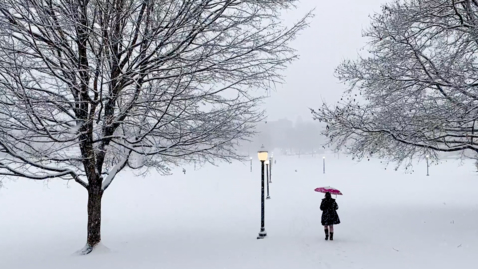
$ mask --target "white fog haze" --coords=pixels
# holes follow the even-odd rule
[[[0,0],[0,269],[451,269],[476,269],[478,263],[478,0],[66,0]]]
[[[369,16],[379,11],[381,4],[388,2],[381,0],[352,0],[336,1],[314,0],[302,0],[295,9],[282,16],[287,23],[293,23],[313,8],[315,16],[310,21],[310,25],[292,42],[292,46],[299,52],[299,59],[293,62],[285,72],[285,81],[283,85],[278,85],[277,90],[270,93],[270,98],[266,99],[265,107],[267,111],[268,120],[276,120],[284,118],[295,120],[299,115],[305,121],[312,119],[309,108],[317,108],[323,100],[334,104],[340,98],[346,86],[340,83],[334,75],[335,68],[345,59],[356,59],[360,50],[364,48],[367,39],[362,36],[362,30],[370,26]]]
[[[253,143],[242,143],[241,151],[253,152],[262,145],[269,149],[277,148],[281,152],[291,154],[322,152],[327,150],[321,146],[325,143],[325,138],[319,134],[326,125],[313,120],[309,108],[316,108],[323,102],[334,103],[340,99],[347,86],[340,83],[334,74],[335,70],[340,63],[347,59],[356,59],[359,53],[363,53],[367,39],[362,36],[362,29],[369,27],[371,15],[380,10],[380,5],[387,1],[373,0],[360,1],[348,0],[338,2],[334,1],[302,0],[296,9],[291,10],[282,16],[287,24],[293,24],[312,9],[315,15],[310,21],[309,25],[292,43],[293,48],[299,52],[299,57],[283,72],[285,81],[270,92],[264,102],[266,120],[258,124],[256,130],[259,134],[251,138]],[[277,143],[283,140],[288,143]],[[307,124],[309,127],[299,127]]]

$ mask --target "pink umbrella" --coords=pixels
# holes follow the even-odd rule
[[[335,195],[344,195],[337,189],[333,188],[329,186],[325,187],[320,187],[315,189],[316,192],[324,193],[328,192]]]

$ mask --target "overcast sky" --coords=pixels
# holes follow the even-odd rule
[[[387,0],[343,0],[339,1],[321,0],[301,0],[297,9],[287,13],[285,17],[288,23],[296,21],[308,11],[315,8],[315,16],[310,23],[310,27],[304,30],[292,45],[298,52],[300,59],[294,62],[285,73],[286,77],[285,83],[277,87],[276,91],[271,93],[271,97],[266,102],[265,106],[267,110],[268,120],[277,120],[283,118],[287,118],[294,121],[300,116],[305,121],[312,120],[308,107],[318,108],[323,100],[330,102],[335,102],[341,97],[345,85],[339,83],[334,74],[335,68],[345,59],[355,59],[360,50],[364,47],[366,39],[362,37],[362,30],[368,27],[370,22],[369,15],[379,11],[381,4],[388,2]]]

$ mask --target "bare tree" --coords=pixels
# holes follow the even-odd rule
[[[351,86],[337,105],[324,104],[319,110],[311,110],[314,118],[327,123],[327,128],[324,133],[329,139],[329,145],[333,145],[337,149],[344,149],[360,159],[371,155],[375,155],[401,163],[406,160],[410,163],[414,156],[421,158],[428,154],[436,157],[436,152],[463,152],[467,151],[478,152],[478,123],[478,68],[476,59],[478,48],[478,0],[406,0],[384,5],[381,12],[372,17],[372,26],[363,34],[369,38],[368,54],[355,61],[346,61],[338,67],[336,72],[340,81]]]
[[[310,13],[290,28],[281,24],[279,12],[292,7],[296,0],[4,0],[0,4],[0,152],[7,155],[0,160],[0,175],[42,180],[53,178],[76,181],[88,191],[88,210],[87,243],[82,253],[89,253],[101,241],[101,202],[103,193],[124,168],[143,170],[153,167],[162,173],[167,173],[170,166],[184,161],[209,162],[219,159],[228,161],[242,158],[234,152],[234,145],[253,134],[253,124],[262,118],[262,112],[257,106],[262,94],[253,89],[268,89],[281,80],[280,71],[297,56],[288,44],[305,25]]]

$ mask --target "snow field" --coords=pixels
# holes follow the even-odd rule
[[[430,177],[426,176],[426,163],[415,164],[414,174],[405,174],[402,170],[394,171],[393,166],[386,167],[375,159],[358,163],[344,156],[326,155],[326,175],[322,174],[322,157],[296,157],[277,156],[277,164],[273,165],[271,192],[271,200],[266,200],[266,228],[268,239],[256,240],[260,227],[260,177],[259,162],[254,158],[253,173],[249,169],[249,163],[222,164],[218,167],[210,166],[195,171],[189,166],[185,176],[178,167],[173,176],[161,177],[153,173],[145,177],[135,177],[130,171],[120,174],[103,196],[102,247],[89,256],[72,255],[85,244],[86,236],[86,191],[74,182],[34,182],[21,179],[4,182],[5,188],[0,190],[0,268],[36,268],[40,269],[81,268],[182,268],[212,269],[315,268],[474,268],[477,262],[478,240],[478,176],[472,163],[449,160],[437,166],[430,166]],[[342,225],[337,225],[334,242],[323,241],[319,205],[323,195],[312,191],[316,187],[329,185],[338,188],[345,194],[337,198]]]

